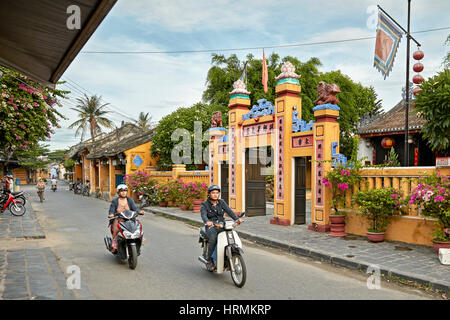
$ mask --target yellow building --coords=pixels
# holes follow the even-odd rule
[[[70,157],[75,160],[74,171],[74,181],[78,179],[84,183],[90,182],[91,187],[90,192],[106,199],[112,199],[116,194],[116,186],[123,182],[123,177],[128,174],[138,171],[145,171],[147,168],[152,167],[156,164],[156,159],[152,158],[150,149],[153,130],[144,130],[131,123],[126,123],[121,127],[110,133],[103,136],[95,141],[86,142],[73,147],[71,150]]]

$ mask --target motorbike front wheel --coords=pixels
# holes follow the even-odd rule
[[[243,258],[240,254],[236,253],[235,252],[232,256],[230,263],[230,269],[235,271],[231,271],[231,276],[233,281],[236,286],[240,288],[243,287],[246,281],[246,268],[245,263]],[[233,267],[235,268],[231,268],[231,264]]]
[[[26,210],[26,209],[22,202],[18,202],[14,203],[14,202],[9,205],[9,211],[10,211],[12,215],[17,216],[21,216],[25,214]]]
[[[129,248],[129,256],[128,260],[129,268],[134,270],[136,268],[137,264],[137,250],[136,245],[129,245],[128,250]]]

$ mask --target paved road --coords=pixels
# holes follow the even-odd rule
[[[41,205],[33,194],[32,203],[44,231],[63,268],[73,264],[80,267],[82,280],[87,286],[95,299],[276,299],[424,299],[432,297],[416,290],[382,282],[380,290],[368,290],[366,282],[368,275],[288,255],[279,251],[258,246],[248,242],[244,242],[245,259],[248,272],[247,284],[241,289],[234,286],[229,273],[219,275],[210,273],[204,270],[197,258],[201,251],[198,242],[198,229],[181,222],[168,219],[152,214],[147,214],[141,219],[148,242],[143,248],[136,270],[130,270],[126,264],[121,264],[104,248],[103,237],[106,233],[108,202],[73,194],[65,184],[60,184],[57,192],[47,192],[46,199]]]

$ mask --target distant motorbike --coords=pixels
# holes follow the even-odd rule
[[[246,281],[246,268],[243,256],[242,243],[237,233],[232,229],[240,223],[237,222],[226,220],[225,223],[215,224],[215,227],[219,228],[221,231],[218,235],[217,240],[217,244],[212,256],[215,262],[216,268],[214,272],[221,275],[224,271],[230,271],[233,282],[238,288],[243,287]],[[197,258],[202,262],[205,266],[207,263],[206,257],[207,257],[208,240],[205,226],[200,228],[199,242],[203,249],[203,254]],[[243,217],[245,213],[243,212],[237,217],[239,218]]]
[[[51,188],[54,193],[57,189],[57,186],[56,185],[52,185],[52,187]]]
[[[81,188],[83,196],[85,196],[89,197],[91,194],[91,187],[87,184],[83,184]]]
[[[117,237],[117,250],[112,248],[112,239],[110,236],[106,236],[104,240],[107,250],[124,262],[128,259],[128,264],[130,269],[135,269],[137,265],[137,257],[140,255],[141,247],[143,243],[143,230],[142,223],[137,218],[139,212],[126,210],[115,215],[119,218],[119,233]],[[108,226],[112,234],[112,224],[115,219],[110,219]]]
[[[76,182],[70,182],[69,185],[69,191],[73,191],[75,183]]]
[[[16,216],[20,216],[24,215],[26,211],[25,204],[21,201],[24,201],[16,198],[23,195],[23,191],[19,191],[21,192],[12,192],[7,194],[8,198],[1,204],[1,213],[2,213],[8,208],[12,215]]]
[[[81,194],[82,192],[82,184],[80,183],[75,183],[73,189],[74,193],[77,194]]]

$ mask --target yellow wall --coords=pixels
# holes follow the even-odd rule
[[[126,174],[130,174],[135,172],[140,171],[144,172],[147,166],[154,166],[156,163],[156,159],[151,157],[151,153],[150,148],[153,143],[149,142],[144,144],[143,144],[131,149],[125,151],[126,158],[127,162],[126,167]],[[138,167],[135,166],[132,161],[136,155],[139,155],[143,160],[142,164]]]

